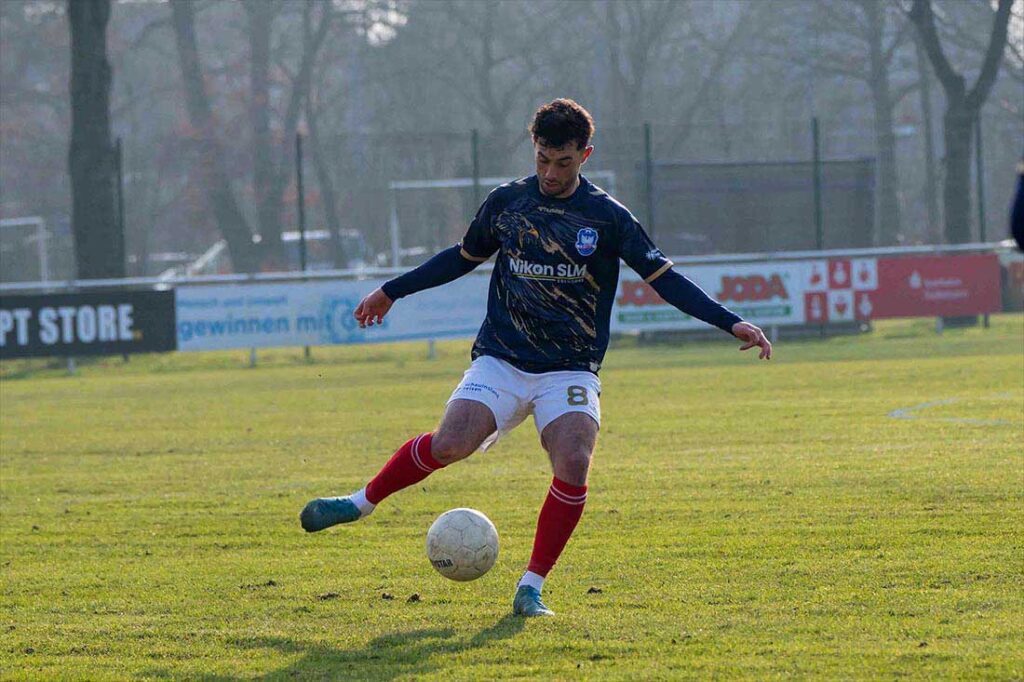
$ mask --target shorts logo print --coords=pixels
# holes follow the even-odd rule
[[[486,391],[492,394],[495,398],[499,398],[498,392],[493,388],[484,384],[472,382],[463,384],[462,389],[469,392],[481,392]]]

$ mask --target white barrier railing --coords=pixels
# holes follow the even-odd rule
[[[485,276],[469,276],[419,294],[413,303],[402,301],[384,323],[364,330],[356,324],[352,313],[365,295],[405,268],[218,275],[171,279],[141,278],[39,283],[13,283],[0,286],[0,325],[0,357],[17,357],[165,350],[200,351],[216,349],[330,345],[474,336],[486,314],[489,282]],[[894,317],[950,317],[986,314],[1002,309],[1001,267],[1019,273],[1024,257],[1007,242],[930,247],[910,247],[684,257],[674,259],[691,280],[736,313],[774,333],[779,327],[855,323]],[[666,303],[632,270],[624,268],[613,296],[609,325],[612,333],[702,330],[707,326]],[[99,347],[113,339],[113,329],[121,346]],[[493,266],[479,268],[486,274]]]

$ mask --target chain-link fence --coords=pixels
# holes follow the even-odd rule
[[[684,127],[653,124],[618,128],[597,128],[594,153],[583,170],[633,211],[665,250],[677,254],[693,254],[941,243],[941,226],[930,213],[941,219],[942,159],[932,159],[934,185],[929,188],[923,131],[911,121],[896,126],[891,142],[896,165],[887,171],[877,162],[880,141],[866,122],[853,128],[848,121],[822,120],[818,125],[817,156],[813,120],[768,122],[761,126],[703,122]],[[480,202],[498,181],[533,173],[531,146],[526,132],[488,136],[467,131],[462,133],[369,134],[336,136],[322,146],[330,174],[320,178],[335,184],[333,191],[317,193],[316,204],[332,193],[339,208],[333,232],[361,235],[364,262],[410,265],[459,240]],[[1003,209],[1009,202],[1016,156],[1006,145],[989,144],[985,183],[988,238],[1004,232]],[[327,221],[325,206],[316,205],[311,214]],[[976,210],[974,234],[980,237]],[[1009,136],[1020,131],[998,130]]]
[[[752,129],[748,126],[711,125],[599,128],[594,141],[596,151],[583,171],[611,191],[639,217],[667,251],[692,254],[894,244],[879,233],[877,211],[880,182],[872,135],[854,135],[830,122],[821,123],[816,167],[811,120]],[[532,156],[527,135],[478,136],[462,133],[418,133],[414,134],[343,135],[324,144],[338,207],[338,230],[363,234],[370,260],[378,264],[394,264],[396,242],[400,244],[399,263],[409,265],[459,239],[477,207],[497,179],[510,179],[532,172]],[[912,218],[899,228],[899,241],[922,243],[939,235],[937,229]],[[923,191],[906,191],[898,187],[893,190],[908,217],[922,213]],[[909,166],[917,150],[907,139],[896,141]]]
[[[898,121],[889,140],[894,162],[888,169],[878,161],[885,138],[876,134],[869,120],[820,119],[816,159],[812,118],[749,124],[701,121],[685,126],[657,124],[597,128],[595,150],[583,171],[633,211],[665,251],[675,255],[941,243],[942,158],[927,159],[923,127],[915,120]],[[305,135],[303,170],[307,267],[315,269],[414,264],[460,239],[479,204],[496,183],[533,173],[532,149],[525,128],[514,132],[430,131]],[[125,227],[129,275],[152,275],[198,263],[200,273],[232,271],[231,251],[214,216],[208,190],[201,182],[194,140],[182,139],[154,147],[135,146],[129,138],[124,145]],[[232,192],[255,239],[279,239],[284,257],[266,260],[263,270],[287,270],[299,268],[299,223],[294,140],[274,149],[275,170],[285,180],[279,203],[270,210],[279,216],[278,235],[262,235],[259,206],[263,195],[252,187],[253,161],[243,142],[225,144]],[[988,239],[1003,235],[1020,149],[1004,140],[1020,140],[1021,127],[1001,116],[984,119],[984,211],[979,211],[972,195],[973,237],[981,237],[979,224],[984,212]],[[67,215],[54,210],[42,217],[48,227],[51,277],[64,280],[73,276]],[[33,234],[24,230],[5,234],[1,280],[25,276],[23,264],[38,251]],[[932,130],[934,150],[942,150],[941,130]]]

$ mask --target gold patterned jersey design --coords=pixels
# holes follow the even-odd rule
[[[579,190],[568,200],[551,199],[540,194],[535,177],[497,188],[481,208],[463,242],[463,252],[475,259],[497,253],[489,291],[488,314],[474,346],[474,355],[496,355],[531,373],[571,368],[597,372],[608,344],[609,317],[618,279],[619,259],[624,258],[652,274],[663,262],[649,262],[647,254],[659,253],[627,210],[583,179]]]

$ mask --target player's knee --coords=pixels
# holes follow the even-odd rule
[[[432,437],[431,446],[431,456],[442,465],[447,465],[469,456],[476,449],[465,442],[465,438],[460,438],[458,434],[451,434],[441,430]]]
[[[556,459],[555,475],[561,480],[572,485],[586,485],[591,459],[591,451],[584,449],[568,450]]]

